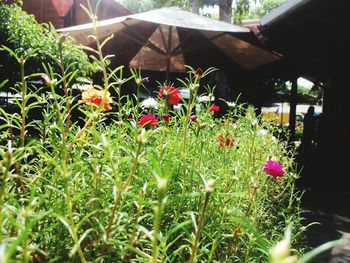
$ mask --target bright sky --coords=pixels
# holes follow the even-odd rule
[[[308,80],[301,77],[297,79],[297,82],[299,86],[302,86],[306,88],[310,88],[315,84],[312,82],[308,81]]]
[[[219,6],[217,5],[213,6],[204,6],[202,9],[202,11],[205,15],[206,13],[213,14],[219,14]],[[250,0],[250,4],[252,8],[253,7],[261,5],[262,4],[258,1]],[[235,2],[237,1],[233,0],[232,5],[233,6],[235,6]]]

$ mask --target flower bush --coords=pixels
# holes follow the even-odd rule
[[[223,119],[216,119],[211,112],[214,104],[193,115],[201,79],[210,74],[213,70],[199,71],[189,68],[189,77],[183,80],[181,89],[190,89],[190,100],[184,101],[185,110],[171,111],[168,104],[176,105],[180,99],[176,89],[161,87],[157,103],[152,102],[152,114],[136,100],[126,96],[126,102],[121,104],[120,90],[125,80],[120,77],[122,69],[109,70],[101,50],[96,50],[99,55],[96,59],[105,78],[102,86],[93,83],[93,88],[83,92],[79,101],[71,96],[72,78],[66,77],[65,93],[60,95],[56,92],[62,80],[47,67],[45,73],[49,79],[59,78],[58,82],[48,81],[48,91],[44,97],[39,97],[27,90],[27,77],[22,73],[19,82],[21,98],[21,114],[11,114],[1,109],[0,117],[6,124],[1,126],[0,171],[0,262],[247,262],[265,262],[269,260],[269,249],[282,239],[285,227],[293,222],[294,239],[289,241],[295,247],[294,254],[302,254],[299,204],[300,198],[293,185],[297,178],[290,152],[285,145],[273,136],[275,129],[271,124],[259,121],[253,110],[236,103]],[[42,109],[42,120],[26,124],[28,109],[39,105]],[[277,173],[278,180],[265,175],[265,171],[275,177],[274,168],[264,164],[272,157],[284,166],[284,174]],[[83,125],[71,120],[71,110],[78,108],[84,115]],[[133,79],[138,87],[138,95],[142,82],[141,72],[133,71]],[[17,56],[17,61],[24,73],[24,60]],[[36,135],[28,134],[28,126],[35,127]],[[109,111],[112,103],[116,105],[117,112]],[[112,99],[108,94],[112,90],[117,95]],[[34,97],[37,103],[29,103],[29,99]]]

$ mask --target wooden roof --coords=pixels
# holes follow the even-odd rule
[[[23,10],[29,13],[34,15],[39,23],[46,23],[51,22],[57,29],[60,28],[87,23],[91,21],[89,17],[81,7],[80,5],[87,6],[87,0],[27,0],[23,2]],[[122,16],[133,14],[130,10],[126,8],[115,0],[103,0],[100,5],[97,16],[99,20],[102,20]],[[94,7],[97,1],[90,1]]]
[[[278,65],[276,69],[295,75],[303,76],[309,78],[322,76],[326,79],[334,70],[334,66],[347,64],[350,58],[349,39],[349,23],[348,14],[349,1],[339,0],[290,0],[261,19],[261,34],[265,43],[273,50],[283,54],[284,58],[283,62],[285,67]]]

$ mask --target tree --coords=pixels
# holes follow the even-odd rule
[[[213,6],[218,5],[219,7],[219,19],[226,22],[231,23],[234,19],[234,22],[240,22],[244,14],[248,12],[251,5],[251,1],[249,0],[236,0],[233,8],[233,0],[204,0],[202,4],[209,6]],[[264,1],[262,0],[254,0],[254,2],[260,1]],[[232,18],[233,15],[233,19]]]
[[[222,22],[223,21],[230,23],[232,22],[232,0],[219,0],[219,18]]]
[[[200,7],[204,4],[200,2],[202,1],[196,0],[189,0],[189,2],[191,9],[192,13],[200,14],[199,13]]]
[[[19,72],[18,65],[14,63],[14,58],[7,52],[1,50],[1,46],[3,45],[13,50],[19,56],[26,57],[31,54],[26,64],[26,74],[38,72],[43,72],[42,63],[50,64],[55,72],[60,72],[58,55],[58,37],[53,27],[46,24],[38,24],[34,17],[23,11],[19,5],[15,4],[6,4],[0,3],[0,76],[5,76],[10,80],[17,81]],[[87,76],[94,72],[94,66],[89,62],[87,54],[76,45],[72,38],[68,38],[64,45],[63,55],[66,66],[71,65],[71,70],[78,70],[77,76]]]

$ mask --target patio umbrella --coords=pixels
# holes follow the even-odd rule
[[[215,20],[184,11],[178,8],[166,8],[100,21],[97,28],[101,40],[114,33],[114,39],[106,45],[107,50],[116,54],[119,63],[135,68],[140,68],[145,70],[169,72],[185,72],[185,65],[204,68],[212,66],[222,69],[227,67],[240,69],[248,71],[260,66],[278,60],[279,56],[264,49],[254,35],[246,28]],[[57,30],[61,32],[69,32],[80,44],[93,45],[93,40],[87,36],[93,34],[92,23]]]

